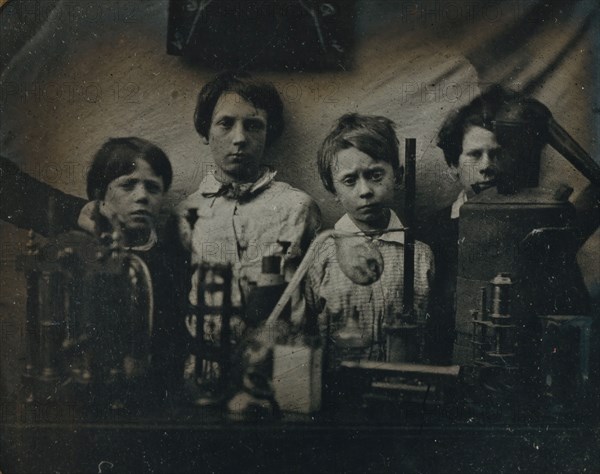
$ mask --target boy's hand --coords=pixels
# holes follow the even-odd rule
[[[384,262],[381,253],[371,241],[359,236],[338,238],[336,244],[338,247],[337,251],[338,263],[344,274],[354,282],[360,285],[369,285],[380,279],[384,269]]]
[[[80,228],[88,232],[93,233],[95,230],[96,224],[94,217],[95,208],[98,204],[98,201],[90,201],[81,209],[78,219],[78,224]],[[120,228],[120,221],[114,209],[107,202],[103,201],[99,204],[100,214],[106,218],[115,229]]]
[[[79,214],[77,223],[80,228],[88,232],[93,233],[95,229],[95,222],[93,218],[94,210],[96,205],[96,201],[90,201],[84,205]]]

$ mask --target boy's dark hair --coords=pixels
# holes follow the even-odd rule
[[[218,75],[204,86],[199,93],[194,118],[195,128],[202,138],[208,139],[214,109],[220,97],[225,93],[236,93],[257,108],[265,111],[267,115],[266,146],[270,145],[282,134],[284,126],[283,111],[283,104],[277,90],[271,83],[256,79],[244,72],[226,72]]]
[[[361,115],[353,112],[340,117],[334,127],[322,143],[318,152],[317,163],[320,177],[325,188],[330,192],[336,194],[333,182],[332,167],[338,153],[344,149],[355,148],[368,155],[375,160],[385,161],[391,164],[398,180],[402,178],[403,168],[400,162],[398,140],[394,129],[395,125],[393,121],[383,116]]]
[[[478,126],[493,132],[493,125],[496,115],[503,105],[517,98],[518,94],[515,92],[507,90],[498,84],[494,84],[482,94],[475,98],[468,104],[455,111],[448,116],[444,122],[438,134],[437,146],[442,149],[446,161],[449,166],[458,166],[458,161],[462,151],[462,145],[464,136],[468,129],[473,126]]]
[[[135,169],[135,161],[140,158],[148,163],[156,175],[162,178],[165,192],[169,189],[172,181],[172,169],[169,159],[161,149],[149,141],[135,137],[125,137],[123,138],[111,138],[105,142],[95,155],[87,176],[87,194],[89,199],[103,199],[109,184],[118,177],[132,173]]]

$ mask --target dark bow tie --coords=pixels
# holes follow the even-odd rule
[[[228,197],[232,199],[237,199],[241,200],[247,197],[253,193],[251,193],[254,183],[249,183],[239,184],[229,183],[227,184],[222,184],[220,188],[215,192],[203,192],[202,195],[208,198],[214,198],[224,196]]]
[[[215,192],[202,192],[202,196],[209,198],[214,198],[227,195],[233,193],[233,186],[230,182],[229,184],[224,184]]]

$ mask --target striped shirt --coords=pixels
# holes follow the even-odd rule
[[[330,334],[334,336],[342,330],[357,310],[361,337],[372,345],[382,347],[383,341],[382,327],[385,322],[392,322],[397,315],[402,314],[404,282],[404,232],[390,232],[370,239],[381,253],[383,260],[383,271],[379,280],[372,284],[365,286],[354,283],[344,274],[338,262],[333,238],[328,239],[319,251],[318,256],[308,272],[305,291],[309,314],[318,314],[320,327],[323,332],[329,316],[331,326]],[[429,293],[434,274],[434,261],[431,249],[424,243],[415,241],[414,312],[419,322],[425,322],[428,316]],[[336,230],[355,233],[361,232],[346,213],[335,225]],[[388,229],[402,227],[402,223],[392,210]],[[369,349],[369,354],[375,353]]]

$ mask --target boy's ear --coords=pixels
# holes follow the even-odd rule
[[[395,188],[397,189],[401,187],[403,183],[404,175],[404,168],[405,167],[401,166],[395,171]]]

